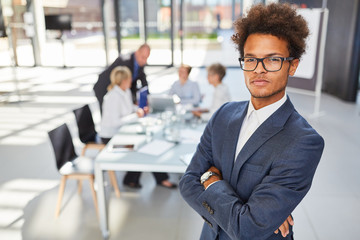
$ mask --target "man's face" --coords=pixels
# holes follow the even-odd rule
[[[144,48],[140,49],[135,52],[135,56],[136,60],[139,65],[140,66],[142,67],[146,65],[147,61],[148,58],[150,54],[150,50],[147,48]]]
[[[293,76],[299,63],[299,59],[295,59],[290,62],[288,61],[284,61],[281,69],[276,72],[267,72],[260,62],[254,71],[244,71],[245,81],[246,85],[250,92],[252,97],[252,101],[255,106],[255,102],[261,102],[260,107],[263,107],[271,104],[279,100],[284,96],[288,78],[288,74]],[[244,57],[253,57],[257,58],[272,57],[290,57],[286,41],[269,34],[251,34],[247,39],[244,46]]]

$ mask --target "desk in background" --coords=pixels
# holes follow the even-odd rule
[[[100,226],[104,239],[108,239],[110,235],[108,227],[108,206],[105,194],[104,183],[104,171],[110,170],[119,171],[163,172],[178,173],[184,173],[187,167],[182,158],[187,157],[195,152],[199,138],[203,131],[205,124],[200,124],[168,123],[156,119],[147,118],[139,119],[143,122],[128,124],[119,129],[119,131],[110,141],[104,149],[95,159],[95,179],[98,187],[97,196],[99,208],[99,216]],[[165,141],[169,133],[173,135],[175,130],[177,142],[165,152],[157,156],[140,152],[141,149],[146,147],[147,144],[151,144],[155,141]],[[113,144],[134,144],[135,148],[132,152],[125,149],[113,149]]]

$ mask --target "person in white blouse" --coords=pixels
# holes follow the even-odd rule
[[[185,105],[191,104],[191,105],[195,106],[199,105],[199,104],[201,100],[201,95],[199,86],[197,82],[189,80],[189,75],[192,69],[192,67],[188,65],[184,64],[182,64],[179,69],[178,72],[179,76],[179,80],[175,82],[174,82],[169,91],[169,95],[177,95],[180,99],[180,104]]]
[[[111,83],[108,87],[108,91],[104,98],[102,109],[103,109],[102,116],[100,136],[103,141],[106,145],[116,133],[120,126],[126,123],[134,121],[139,117],[143,117],[148,110],[147,106],[143,109],[133,104],[130,88],[132,83],[132,75],[128,67],[122,66],[117,66],[111,72],[110,77]],[[141,173],[139,172],[127,172],[123,182],[127,186],[133,188],[141,188],[139,181]],[[169,177],[167,173],[158,172],[160,173],[153,173],[158,185],[168,188],[176,188],[177,186],[168,180]]]
[[[122,124],[133,121],[137,119],[137,117],[144,117],[144,110],[140,108],[133,104],[132,97],[130,89],[132,81],[131,80],[131,72],[127,67],[119,66],[113,69],[110,75],[111,83],[107,88],[108,92],[104,97],[104,99],[102,107],[103,111],[102,115],[100,137],[102,138],[103,142],[107,143],[117,131]]]
[[[213,85],[215,89],[213,94],[212,103],[209,109],[203,109],[199,108],[192,111],[193,115],[194,115],[206,121],[210,120],[211,117],[215,111],[225,103],[231,101],[231,97],[228,88],[222,81],[224,77],[226,74],[226,68],[222,65],[218,63],[217,63],[210,65],[207,69],[208,74],[207,77],[209,84]]]

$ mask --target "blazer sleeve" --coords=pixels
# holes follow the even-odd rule
[[[207,125],[201,138],[200,143],[197,147],[197,149],[184,175],[181,179],[179,185],[180,191],[182,196],[189,205],[202,216],[205,220],[210,219],[210,215],[207,209],[203,206],[201,201],[198,200],[204,191],[204,189],[200,182],[200,178],[202,174],[208,170],[212,166],[214,166],[212,155],[212,141],[211,139],[213,126],[213,121],[209,121]],[[207,223],[212,225],[211,226],[214,231],[217,232],[217,223],[214,221],[210,222]],[[212,119],[216,118],[216,113],[215,113]]]
[[[224,180],[218,182],[212,185],[205,191],[200,184],[199,179],[202,173],[205,172],[212,163],[211,148],[211,139],[210,135],[214,135],[212,128],[214,125],[214,116],[210,121],[198,147],[197,151],[183,178],[180,183],[180,190],[185,200],[202,216],[213,225],[213,231],[218,226],[224,231],[233,239],[268,239],[273,233],[285,220],[300,202],[309,190],[324,147],[324,141],[314,130],[305,132],[300,138],[293,138],[284,148],[274,161],[268,173],[262,180],[253,190],[250,196],[247,200],[241,198],[230,184]],[[237,187],[241,189],[241,184],[247,185],[247,182],[239,182]]]

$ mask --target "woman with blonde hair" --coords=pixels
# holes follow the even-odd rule
[[[132,97],[130,89],[132,80],[132,75],[130,71],[127,67],[122,66],[118,66],[113,69],[110,75],[111,84],[107,88],[108,92],[104,97],[102,108],[103,109],[100,135],[104,143],[107,143],[111,138],[117,131],[119,127],[125,123],[133,121],[138,117],[144,117],[144,110],[140,108],[133,104]]]

